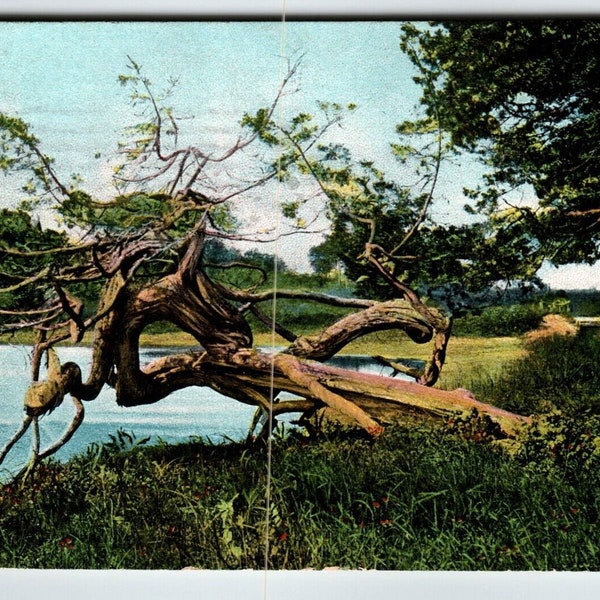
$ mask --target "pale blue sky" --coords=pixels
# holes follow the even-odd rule
[[[412,80],[412,65],[399,49],[399,22],[288,22],[283,31],[281,22],[0,22],[0,110],[18,115],[31,124],[34,132],[42,141],[45,152],[56,158],[57,171],[66,178],[74,171],[83,174],[89,186],[102,197],[109,198],[113,192],[106,184],[112,171],[106,160],[114,155],[122,128],[133,121],[125,92],[116,77],[125,71],[128,54],[144,67],[146,75],[158,84],[169,76],[179,77],[180,83],[172,102],[180,116],[195,117],[183,124],[200,140],[233,142],[237,133],[236,125],[243,113],[268,104],[276,93],[281,70],[281,54],[292,60],[302,55],[302,64],[294,84],[300,89],[283,103],[289,115],[298,110],[313,111],[318,100],[358,104],[358,109],[335,136],[351,147],[358,158],[372,159],[400,178],[402,174],[388,151],[396,123],[413,116],[420,92]],[[461,187],[470,183],[468,168],[444,170],[441,193],[433,211],[438,220],[455,221],[463,217]],[[559,285],[600,285],[597,269],[577,270],[562,276],[553,270],[551,274]],[[304,249],[319,240],[304,238],[302,253],[297,242],[281,244],[280,252],[291,267],[306,268]],[[0,205],[10,205],[21,196],[4,179],[0,191]]]
[[[117,79],[118,74],[124,73],[128,54],[144,67],[146,74],[157,83],[171,75],[180,78],[179,90],[173,101],[180,115],[194,115],[195,123],[214,123],[216,118],[233,127],[244,112],[266,105],[274,96],[279,81],[282,27],[279,22],[249,23],[138,22],[94,23],[5,23],[0,23],[0,110],[17,113],[34,126],[34,131],[44,142],[46,151],[57,158],[58,167],[93,174],[88,161],[98,150],[105,154],[114,151],[119,133],[128,121],[127,98]],[[376,154],[388,153],[387,146],[392,139],[395,123],[408,116],[417,99],[418,90],[412,81],[408,62],[398,48],[399,23],[308,23],[294,22],[286,24],[284,54],[292,59],[304,55],[296,82],[300,89],[298,94],[286,101],[289,109],[313,110],[316,100],[358,103],[360,111],[346,123],[349,142]]]
[[[358,157],[372,159],[397,169],[389,148],[396,123],[408,117],[418,100],[418,88],[412,81],[412,68],[399,49],[400,23],[388,22],[288,22],[283,30],[281,22],[70,22],[10,23],[0,23],[0,110],[17,114],[32,125],[34,133],[42,140],[44,151],[55,158],[57,171],[66,179],[73,172],[82,173],[89,188],[102,198],[111,198],[113,190],[108,184],[113,168],[106,162],[114,155],[122,128],[133,121],[125,90],[117,81],[118,74],[126,72],[127,55],[143,66],[145,74],[157,84],[174,75],[180,80],[172,102],[179,116],[194,117],[181,122],[181,130],[191,132],[194,143],[203,147],[216,141],[226,147],[236,139],[242,114],[270,104],[277,91],[283,66],[301,56],[301,65],[291,87],[299,90],[285,97],[282,106],[288,116],[299,111],[314,111],[317,100],[358,104],[358,110],[347,118],[342,129],[335,132],[336,138],[352,147]],[[295,241],[285,260],[294,267],[307,267]],[[0,191],[0,203],[13,203],[20,194],[5,186]],[[305,247],[319,241],[304,236],[301,242]],[[286,242],[281,242],[280,251],[286,254]]]

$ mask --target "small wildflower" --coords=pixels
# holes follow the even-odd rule
[[[505,545],[496,550],[496,554],[501,554],[509,556],[520,556],[520,550],[518,546],[516,545],[513,546]]]
[[[373,501],[372,502],[372,506],[375,508],[380,508],[380,502],[376,500],[375,500]]]
[[[69,536],[64,536],[59,542],[60,547],[64,549],[72,550],[74,547],[74,543],[73,539]]]
[[[287,532],[283,532],[279,535],[278,539],[281,543],[282,542],[286,540],[288,536]]]
[[[194,497],[199,500],[208,497],[209,495],[217,490],[217,487],[213,485],[204,485],[203,489],[195,492]]]
[[[580,509],[575,507],[571,507],[570,510],[571,513],[574,514],[578,514],[580,511]]]
[[[392,520],[390,519],[382,519],[379,521],[380,525],[384,526],[388,526],[392,524]]]

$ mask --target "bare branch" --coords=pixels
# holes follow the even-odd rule
[[[61,310],[59,305],[54,305],[49,307],[31,310],[10,310],[0,309],[0,315],[5,316],[33,316],[45,314],[50,313],[57,310]]]
[[[273,321],[273,319],[263,313],[259,308],[254,305],[249,305],[248,308],[251,313],[263,324],[270,328],[272,327],[275,332],[288,342],[293,343],[298,339],[298,336],[290,330],[286,328],[279,323]]]
[[[394,248],[390,253],[392,255],[396,254],[402,247],[406,245],[425,220],[436,189],[442,162],[443,152],[443,135],[439,110],[437,103],[432,103],[437,130],[435,142],[434,164],[434,168],[432,176],[428,178],[429,188],[418,216],[413,225],[398,244]],[[434,83],[428,70],[422,65],[419,54],[414,48],[410,48],[421,73],[425,78],[425,82],[432,92],[431,96],[435,98],[434,87]]]
[[[8,248],[0,246],[0,254],[5,254],[11,256],[24,257],[29,258],[55,255],[62,254],[78,254],[85,250],[93,247],[97,245],[97,241],[82,244],[34,251],[32,250],[19,250],[12,248]]]
[[[283,299],[290,299],[309,300],[333,306],[364,309],[377,304],[377,301],[373,300],[350,298],[344,298],[317,292],[313,292],[279,289],[276,292],[277,297]],[[223,286],[219,289],[223,295],[229,299],[241,302],[257,303],[273,300],[274,290],[265,291],[258,293],[253,293],[230,289]]]
[[[51,271],[51,267],[46,267],[35,275],[25,278],[17,284],[3,288],[0,288],[0,293],[11,293],[20,290],[29,286],[29,285],[37,283],[46,279],[49,277]]]

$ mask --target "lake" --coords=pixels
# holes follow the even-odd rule
[[[151,437],[150,444],[160,439],[170,443],[184,442],[197,435],[217,443],[228,439],[238,441],[246,437],[255,408],[223,396],[208,388],[193,387],[178,391],[162,401],[151,405],[125,408],[117,405],[113,389],[105,387],[98,398],[85,404],[85,419],[75,435],[54,457],[62,461],[81,452],[92,443],[105,442],[120,429],[134,434],[137,439]],[[0,346],[0,447],[4,446],[22,422],[23,414],[23,398],[30,381],[30,367],[31,347],[15,345]],[[52,413],[40,419],[41,450],[61,436],[73,417],[74,407],[68,396],[61,406]],[[337,366],[370,373],[389,373],[390,369],[375,364],[366,356],[341,356],[329,361]],[[16,470],[28,458],[31,441],[29,430],[18,444],[12,449],[0,469]],[[65,347],[56,349],[62,362],[75,361],[82,367],[84,379],[91,359],[91,348]],[[142,363],[182,350],[176,348],[144,349],[141,354]],[[292,420],[298,415],[289,415],[287,420]]]

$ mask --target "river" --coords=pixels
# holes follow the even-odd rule
[[[120,429],[133,434],[137,440],[149,437],[152,444],[160,439],[169,443],[184,442],[197,435],[216,443],[228,440],[241,441],[247,434],[255,408],[223,396],[208,388],[193,387],[178,391],[162,401],[151,405],[125,408],[117,405],[113,390],[105,386],[98,398],[85,404],[85,419],[74,436],[55,456],[59,460],[64,460],[85,450],[90,444],[106,442]],[[0,448],[12,436],[22,421],[24,393],[29,383],[31,348],[27,346],[7,345],[0,347]],[[73,417],[74,408],[68,396],[61,406],[52,413],[40,419],[41,450],[59,438]],[[31,437],[29,431],[11,451],[0,469],[16,470],[29,456]],[[333,364],[360,371],[380,373],[390,371],[374,364],[368,357],[344,356],[334,358]],[[91,359],[91,348],[64,347],[56,349],[62,362],[73,360],[85,370]],[[172,348],[142,350],[141,362],[148,362],[158,357],[181,350]]]

